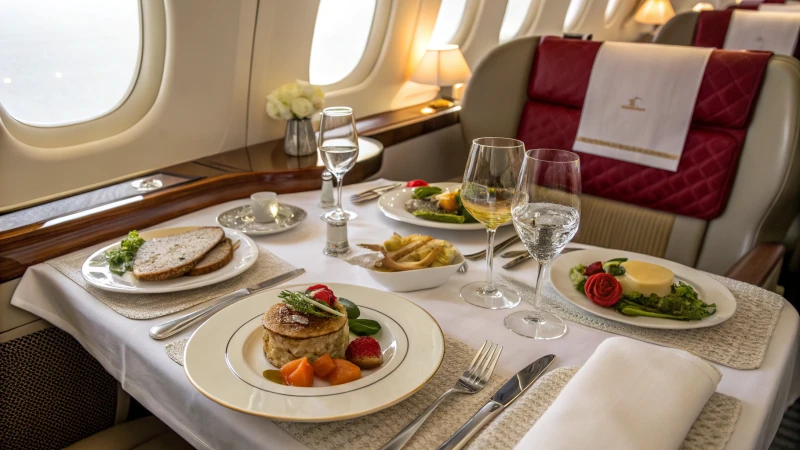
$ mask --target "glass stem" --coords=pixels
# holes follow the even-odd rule
[[[524,320],[528,323],[543,323],[544,321],[542,318],[538,317],[540,310],[541,298],[544,282],[544,275],[546,266],[546,262],[538,262],[539,266],[537,281],[533,305],[534,310],[529,312],[529,313]]]
[[[336,210],[341,216],[344,212],[342,204],[342,200],[343,176],[336,175],[337,183],[337,197]]]
[[[493,282],[493,264],[494,244],[496,229],[491,228],[487,228],[488,243],[486,253],[487,268],[486,281],[486,285],[484,288],[484,292],[491,293],[495,291],[495,288]]]

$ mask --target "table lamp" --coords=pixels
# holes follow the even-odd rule
[[[436,100],[427,106],[423,111],[440,109],[453,106],[454,95],[453,88],[467,81],[471,73],[468,65],[458,45],[447,45],[441,47],[431,48],[427,50],[411,77],[411,81],[422,84],[437,85],[441,87],[440,94],[440,99]]]
[[[675,12],[669,0],[647,0],[638,10],[634,16],[634,20],[640,23],[653,25],[657,26],[662,25],[675,16]]]

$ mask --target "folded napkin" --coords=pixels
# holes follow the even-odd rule
[[[603,448],[619,450],[674,450],[679,448],[696,419],[715,390],[721,378],[720,372],[704,361],[684,351],[660,347],[623,337],[613,337],[604,341],[586,363],[569,382],[554,402],[515,448],[522,449],[574,450]]]
[[[730,50],[754,50],[771,51],[777,54],[788,55],[793,55],[796,47],[800,30],[800,11],[786,12],[775,12],[735,10],[732,16],[723,47]]]
[[[788,2],[784,4],[763,4],[759,5],[758,10],[761,11],[789,12],[800,12],[800,2]]]
[[[676,172],[692,117],[697,96],[712,49],[708,48],[632,43],[606,42],[600,48],[592,69],[574,148],[583,152]]]

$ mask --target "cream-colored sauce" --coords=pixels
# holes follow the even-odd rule
[[[665,296],[670,293],[672,285],[674,281],[674,275],[670,270],[658,265],[641,261],[626,261],[620,265],[625,268],[626,272],[623,276],[616,277],[622,286],[624,295],[633,292],[638,292],[646,296],[654,293],[659,296]]]

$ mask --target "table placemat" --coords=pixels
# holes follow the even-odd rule
[[[756,369],[761,366],[770,340],[784,304],[783,297],[752,285],[712,274],[707,274],[730,290],[736,299],[737,307],[735,315],[721,324],[712,327],[686,330],[667,330],[643,328],[599,317],[581,309],[559,295],[551,285],[545,284],[541,305],[543,310],[553,313],[563,319],[601,330],[668,347],[685,350],[707,360],[737,369]],[[501,275],[501,282],[514,286],[527,302],[532,303],[534,298],[534,287]]]
[[[469,450],[490,449],[513,449],[553,402],[572,377],[577,373],[580,367],[562,367],[554,370],[546,374],[484,429],[468,446]],[[682,450],[708,450],[723,449],[731,437],[741,410],[741,401],[733,397],[718,393],[714,393],[706,404],[687,435],[681,447]]]
[[[129,294],[106,291],[95,287],[86,282],[82,275],[81,270],[84,261],[96,251],[111,243],[121,240],[120,238],[47,261],[47,263],[66,276],[115,312],[127,318],[141,320],[159,317],[181,311],[239,289],[251,286],[265,280],[292,271],[294,267],[266,250],[259,248],[259,255],[253,266],[243,273],[216,284],[195,289],[170,293],[150,294]]]

